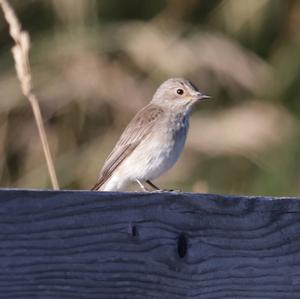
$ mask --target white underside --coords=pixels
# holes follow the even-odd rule
[[[141,181],[152,180],[158,177],[172,167],[178,159],[185,143],[188,127],[188,121],[187,118],[184,122],[178,125],[177,133],[174,136],[174,130],[166,129],[165,131],[159,130],[155,130],[156,134],[148,135],[149,137],[141,142],[139,146],[129,155],[114,172],[110,179],[99,189],[103,191],[116,191],[126,187],[129,183],[133,182],[137,179]]]

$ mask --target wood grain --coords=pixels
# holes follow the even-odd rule
[[[1,190],[0,195],[0,298],[182,298],[220,299],[225,298],[284,298],[293,299],[300,298],[300,200],[290,198],[266,198],[174,193],[114,193],[96,192]]]

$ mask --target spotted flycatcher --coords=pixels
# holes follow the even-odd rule
[[[136,182],[144,191],[148,191],[145,185],[145,183],[155,189],[159,189],[151,181],[159,176],[172,167],[179,157],[185,143],[189,125],[189,117],[194,104],[210,97],[203,94],[188,80],[181,78],[173,78],[162,83],[155,93],[150,103],[138,112],[126,128],[112,151],[106,160],[102,169],[100,172],[98,180],[92,190],[105,191],[116,191],[127,186],[130,182]]]

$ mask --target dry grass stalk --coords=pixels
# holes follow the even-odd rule
[[[23,93],[27,98],[31,105],[37,126],[47,164],[48,169],[52,185],[54,190],[58,190],[59,188],[58,182],[47,138],[39,105],[37,98],[33,92],[32,84],[32,80],[29,62],[29,57],[30,39],[28,33],[22,30],[20,23],[13,9],[10,5],[6,0],[0,0],[0,4],[3,10],[5,18],[9,25],[10,34],[16,44],[12,49],[13,56],[15,61],[16,72],[21,84],[21,88]]]

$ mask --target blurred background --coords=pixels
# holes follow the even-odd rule
[[[300,0],[153,0],[149,1],[129,0],[124,1],[110,0],[10,0],[25,30],[29,31],[32,41],[30,57],[35,91],[39,99],[61,189],[89,189],[95,182],[101,166],[126,125],[138,110],[149,102],[154,91],[162,81],[170,77],[187,77],[205,93],[212,96],[213,100],[197,106],[192,116],[189,134],[184,152],[176,166],[154,182],[164,188],[180,189],[184,191],[258,195],[300,195]],[[51,188],[44,157],[30,105],[21,93],[10,49],[13,44],[1,11],[0,22],[0,187]]]

